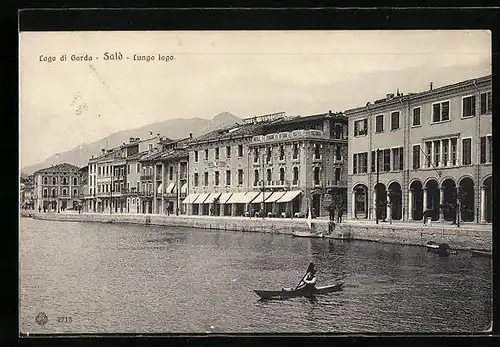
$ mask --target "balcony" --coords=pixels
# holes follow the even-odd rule
[[[151,197],[153,196],[153,192],[151,191],[140,191],[142,192],[138,192],[139,197],[140,196]]]
[[[319,180],[313,180],[313,183],[314,187],[320,187],[322,184],[323,183]]]
[[[333,163],[335,165],[342,165],[346,162],[344,162],[344,158],[342,157],[339,158],[335,157],[334,156]]]
[[[310,130],[300,129],[302,130],[297,130],[289,132],[274,133],[265,135],[255,136],[252,139],[252,143],[264,143],[295,139],[304,138],[312,138],[327,139],[329,138],[328,134],[324,134],[322,130],[316,130],[312,129]]]
[[[327,187],[343,187],[347,186],[347,182],[343,180],[329,180],[325,183],[327,183]]]
[[[151,175],[141,175],[140,178],[141,181],[145,181],[152,180],[153,178],[153,176]]]
[[[300,186],[299,185],[299,181],[297,180],[292,180],[291,182],[291,186],[294,187]]]

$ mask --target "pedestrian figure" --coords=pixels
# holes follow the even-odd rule
[[[39,213],[41,213],[41,209],[40,205],[38,209]]]
[[[337,217],[337,222],[340,223],[342,222],[343,209],[341,205],[338,206]]]
[[[178,217],[179,213],[179,209],[177,206],[176,210],[176,214]]]

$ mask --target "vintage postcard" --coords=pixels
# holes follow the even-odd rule
[[[21,31],[19,35],[20,86],[19,327],[21,335],[77,334],[220,333],[478,333],[490,331],[492,323],[492,59],[490,30],[399,31]]]

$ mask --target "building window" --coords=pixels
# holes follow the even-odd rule
[[[492,136],[487,136],[487,148],[489,148],[489,150],[487,156],[487,162],[492,163],[492,154],[493,150],[492,141]]]
[[[101,176],[101,168],[99,165],[98,170],[98,176]]]
[[[486,114],[488,114],[492,112],[492,92],[490,91],[491,92],[481,93],[480,100],[481,105],[480,109],[481,115]]]
[[[285,181],[285,170],[284,168],[280,168],[280,181],[283,182]]]
[[[198,150],[195,150],[194,153],[194,162],[198,162],[199,159],[198,154],[199,156],[198,151]]]
[[[259,171],[260,170],[256,169],[254,171],[254,185],[258,185],[259,179]]]
[[[259,148],[256,147],[254,150],[254,163],[257,163],[259,160]]]
[[[267,163],[271,162],[271,146],[268,146],[266,149],[266,161]]]
[[[229,186],[231,185],[231,170],[226,170],[226,185]]]
[[[341,168],[336,168],[335,171],[335,185],[338,185],[341,179]]]
[[[462,116],[463,118],[472,117],[475,115],[475,96],[470,96],[466,97],[462,97]]]
[[[437,167],[439,166],[440,160],[440,152],[441,148],[440,147],[441,141],[437,140],[438,141],[434,141],[434,166]]]
[[[359,153],[358,157],[359,163],[359,173],[367,173],[368,161],[368,153],[366,152],[362,153]]]
[[[400,115],[399,111],[396,111],[391,113],[391,130],[394,130],[399,129],[399,121]]]
[[[238,157],[243,157],[243,145],[241,144],[239,145],[238,146]]]
[[[443,140],[442,141],[443,155],[442,162],[442,166],[446,166],[448,165],[449,157],[449,139],[445,139]]]
[[[204,186],[208,186],[208,172],[204,172]]]
[[[420,145],[414,145],[413,148],[413,170],[420,169]]]
[[[240,169],[238,171],[238,184],[241,185],[243,184],[243,171],[244,170]]]
[[[294,167],[293,170],[293,185],[298,185],[299,173],[299,169],[298,167]]]
[[[138,193],[140,190],[140,183],[138,180],[136,183],[136,189]]]
[[[75,176],[73,179],[73,185],[77,185],[78,184],[77,179]]]
[[[482,136],[480,139],[480,163],[482,164],[486,163],[486,146],[487,140],[486,136]]]
[[[173,180],[173,168],[171,165],[169,168],[169,180]]]
[[[52,197],[56,197],[56,189],[54,188],[52,188]]]
[[[194,173],[194,186],[198,186],[199,184],[199,175],[198,173]]]
[[[296,142],[294,145],[293,143],[293,159],[297,159],[298,158],[299,146]]]
[[[43,192],[43,196],[44,198],[48,197],[48,193],[47,189],[44,189]]]
[[[354,155],[353,153],[353,174],[357,174],[357,168],[358,160],[357,162],[358,156],[359,155],[355,153]]]
[[[426,159],[427,167],[431,167],[432,151],[432,142],[428,141],[429,142],[425,142],[426,150]]]
[[[464,138],[466,139],[462,139],[462,165],[470,165],[471,163],[471,139],[469,138]]]
[[[480,138],[480,162],[481,164],[488,163],[492,163],[492,149],[493,151],[492,142],[492,136],[490,135],[488,136],[484,136]]]
[[[219,181],[220,175],[219,171],[215,171],[215,185],[218,186],[219,186],[220,182]]]
[[[393,161],[393,169],[394,171],[403,170],[403,148],[401,147],[399,148],[394,148],[392,149]]]
[[[457,142],[458,142],[456,138],[450,140],[451,146],[451,165],[457,165]]]
[[[371,173],[376,172],[376,151],[372,151],[371,154]]]
[[[279,160],[284,160],[285,153],[284,146],[285,145],[280,145],[279,150]]]
[[[375,117],[376,129],[376,133],[380,133],[384,131],[384,115],[379,115]]]
[[[226,146],[226,158],[231,158],[231,146]]]
[[[218,147],[216,148],[215,149],[215,160],[218,160],[219,158],[219,153],[220,151]]]
[[[272,171],[269,167],[269,169],[267,169],[267,182],[271,182],[272,180]]]
[[[367,133],[367,119],[363,119],[354,122],[354,136],[359,136],[366,135]]]
[[[320,185],[320,167],[314,167],[314,185]]]
[[[73,191],[73,195],[75,198],[78,194],[77,195],[77,191],[75,188]]]
[[[56,185],[57,183],[57,178],[55,177],[53,177],[52,182],[53,185]]]
[[[320,151],[320,144],[315,143],[314,146],[314,159],[319,159],[321,158]]]
[[[389,172],[390,170],[391,164],[390,166],[391,160],[391,150],[389,149],[384,149],[383,152],[384,163],[383,168],[384,166],[384,172]]]
[[[420,126],[421,124],[421,110],[419,106],[418,108],[414,108],[413,111],[412,126]]]
[[[127,182],[127,192],[130,192],[130,182]]]
[[[433,104],[433,113],[432,122],[435,122],[446,121],[450,119],[449,108],[449,101],[444,101],[446,102],[437,103]]]
[[[47,177],[44,177],[43,182],[44,185],[47,185],[48,184],[48,180]]]
[[[137,163],[136,168],[136,173],[139,173],[140,171],[140,163]]]
[[[342,155],[341,149],[341,145],[337,144],[335,150],[335,159],[337,160],[341,160],[342,156],[341,153]]]
[[[208,158],[209,154],[208,156],[209,152],[208,149],[205,149],[205,160],[208,160]]]

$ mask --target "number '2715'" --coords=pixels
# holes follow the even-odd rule
[[[57,317],[57,322],[62,323],[71,323],[72,321],[72,317],[66,316],[61,316]]]

